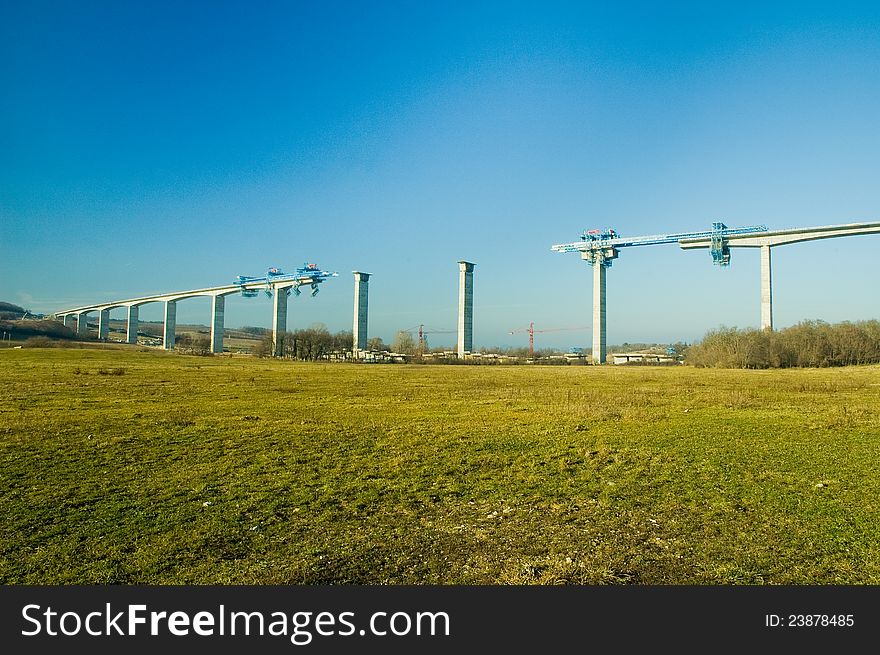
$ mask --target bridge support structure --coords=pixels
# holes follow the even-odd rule
[[[137,344],[137,338],[139,318],[139,305],[129,305],[127,308],[127,343],[132,344]]]
[[[358,271],[353,271],[354,279],[354,298],[353,321],[353,341],[352,345],[354,357],[358,358],[358,353],[367,350],[368,336],[368,304],[369,282],[371,274]]]
[[[99,316],[98,337],[100,341],[108,341],[109,331],[110,308],[99,309]]]
[[[763,245],[761,248],[761,330],[773,330],[772,294],[771,259],[771,245]]]
[[[273,355],[277,357],[283,355],[284,337],[287,330],[288,302],[290,291],[290,287],[276,287],[273,297],[273,322],[272,327],[273,351]]]
[[[77,312],[77,336],[84,338],[88,336],[88,311]]]
[[[616,248],[611,247],[602,249],[581,251],[582,259],[593,266],[593,301],[592,324],[592,344],[591,363],[595,365],[604,363],[607,355],[606,348],[607,335],[606,318],[606,271],[611,265],[613,260],[619,256],[619,252]]]
[[[176,320],[177,300],[166,300],[164,310],[163,341],[163,349],[170,350],[174,349],[176,332]]]
[[[212,311],[210,340],[212,353],[223,353],[224,322],[225,308],[225,296],[221,295],[214,295],[212,298]]]
[[[460,359],[467,353],[473,352],[473,273],[475,264],[467,261],[459,261],[459,298],[457,355]]]

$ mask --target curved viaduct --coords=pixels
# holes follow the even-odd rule
[[[287,303],[291,288],[312,282],[312,278],[288,278],[274,282],[263,281],[214,287],[155,295],[84,306],[54,313],[54,317],[72,329],[76,320],[76,333],[84,337],[87,333],[88,314],[98,312],[98,336],[99,340],[106,340],[109,333],[109,316],[112,309],[123,307],[128,308],[127,343],[137,343],[139,306],[155,302],[164,302],[163,347],[167,350],[174,349],[177,302],[196,297],[210,297],[212,301],[211,334],[210,338],[211,352],[218,353],[223,352],[225,297],[245,290],[256,291],[267,289],[272,291],[273,305],[273,341],[275,354],[279,354],[281,344],[278,335],[287,330]]]

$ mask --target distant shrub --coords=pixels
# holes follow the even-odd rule
[[[194,354],[202,356],[209,356],[212,354],[211,349],[211,342],[209,336],[200,336],[193,339],[192,344],[192,350]]]
[[[109,375],[120,376],[125,374],[125,369],[120,367],[121,368],[99,368],[96,372],[100,375]]]
[[[188,353],[203,356],[207,356],[212,355],[210,337],[202,335],[194,337],[186,333],[177,336],[175,340],[175,350],[180,353]]]
[[[53,346],[53,341],[49,337],[43,336],[33,336],[25,340],[23,346],[27,348],[45,348]]]

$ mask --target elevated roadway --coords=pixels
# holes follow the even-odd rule
[[[153,295],[82,306],[54,313],[54,317],[73,329],[81,336],[87,336],[88,314],[98,313],[98,339],[106,340],[109,333],[109,316],[112,309],[126,307],[128,311],[127,324],[127,343],[137,343],[139,308],[143,305],[156,302],[164,303],[163,347],[169,350],[174,348],[177,302],[191,298],[200,297],[210,297],[212,301],[211,333],[210,340],[212,353],[223,352],[225,297],[237,293],[248,292],[252,294],[264,290],[271,292],[273,303],[273,341],[277,355],[281,344],[279,336],[287,330],[287,302],[291,289],[316,283],[314,277],[290,275],[277,280],[247,282]]]
[[[880,221],[844,224],[770,231],[754,234],[724,235],[725,247],[761,248],[761,329],[773,329],[773,305],[771,259],[771,248],[779,246],[813,240],[880,233]],[[686,238],[679,241],[680,248],[687,250],[689,249],[712,248],[711,238]]]

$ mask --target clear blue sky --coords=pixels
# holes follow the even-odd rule
[[[576,240],[583,229],[609,226],[626,235],[706,229],[717,219],[733,226],[763,223],[775,228],[880,220],[880,7],[875,3],[735,3],[383,2],[76,2],[4,2],[0,10],[0,298],[43,313],[81,304],[214,285],[276,266],[292,269],[307,260],[340,272],[315,299],[303,295],[290,303],[293,328],[321,320],[334,331],[351,327],[353,270],[372,272],[370,334],[391,340],[396,330],[422,323],[438,329],[456,327],[458,259],[475,261],[475,346],[526,345],[526,336],[507,333],[535,321],[536,329],[590,325],[591,271],[576,255],[551,253],[551,244]],[[625,250],[608,274],[608,342],[695,340],[717,325],[759,325],[758,253],[735,249],[730,269],[712,267],[708,253],[662,246]],[[793,245],[774,250],[775,319],[781,327],[808,317],[834,321],[876,318],[880,314],[879,235]],[[227,301],[227,326],[270,324],[269,300],[232,297]],[[537,346],[586,345],[590,331],[537,334]],[[208,323],[208,300],[182,302],[178,321]],[[160,305],[142,308],[143,318],[159,319]]]

